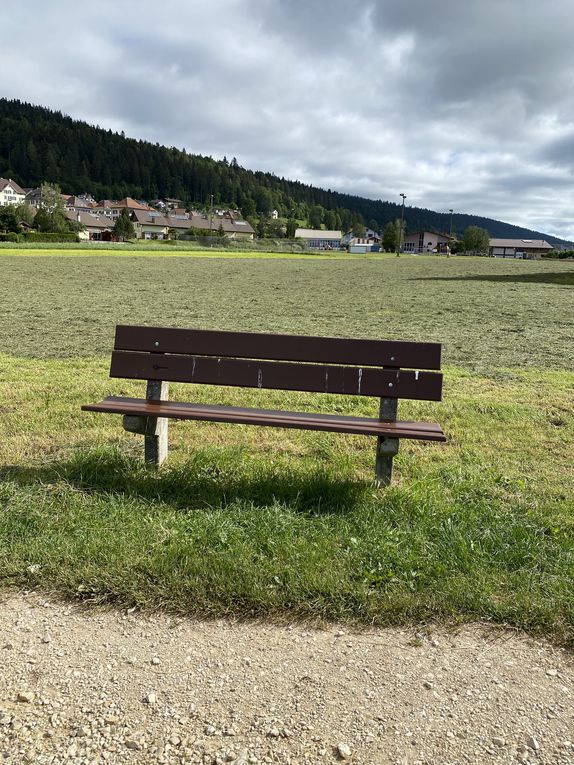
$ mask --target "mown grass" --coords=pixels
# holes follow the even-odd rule
[[[214,244],[213,248],[172,240],[164,243],[154,242],[129,245],[125,243],[64,243],[60,244],[46,243],[38,243],[33,248],[23,244],[9,245],[0,242],[0,256],[18,256],[57,257],[63,255],[70,257],[92,256],[97,257],[180,257],[233,259],[237,258],[260,259],[317,259],[321,260],[334,259],[374,259],[391,258],[391,254],[373,253],[349,256],[345,251],[328,252],[316,251],[306,251],[286,252],[267,250],[250,251],[246,248],[225,249]]]
[[[109,352],[116,322],[228,329],[417,340],[426,339],[443,343],[445,362],[485,371],[508,366],[570,368],[574,352],[574,315],[571,286],[556,282],[557,277],[574,277],[574,263],[510,262],[479,258],[395,257],[373,260],[262,258],[133,257],[0,255],[5,300],[0,301],[1,350],[17,355],[65,357]]]
[[[515,625],[574,647],[574,418],[571,338],[560,335],[573,320],[566,288],[551,281],[562,265],[426,259],[387,261],[392,271],[363,271],[354,280],[340,262],[240,261],[103,259],[58,259],[2,258],[4,281],[15,294],[3,307],[1,325],[7,353],[0,355],[0,577],[3,586],[36,587],[84,600],[208,615],[271,616],[282,619],[341,619],[360,624],[391,624],[478,618]],[[425,338],[434,336],[437,307],[451,315],[436,332],[447,336],[444,402],[401,402],[400,417],[440,421],[448,436],[448,444],[402,443],[391,488],[380,492],[372,487],[374,440],[350,436],[199,423],[170,423],[171,460],[156,474],[141,465],[142,438],[122,432],[120,418],[80,412],[80,406],[109,394],[141,395],[143,384],[107,378],[113,325],[120,320],[250,329]],[[375,414],[377,402],[371,399],[173,385],[173,398],[240,405]],[[518,327],[535,310],[544,347],[517,348],[517,331],[493,336],[485,328],[504,312],[508,327]],[[381,326],[365,307],[387,308],[393,321]],[[454,338],[465,344],[463,360],[452,366]],[[400,304],[412,307],[409,323],[400,317]],[[420,284],[429,285],[433,295],[420,294]],[[387,268],[387,262],[353,266]],[[534,282],[519,282],[523,275],[537,276]],[[443,278],[449,289],[440,301]]]

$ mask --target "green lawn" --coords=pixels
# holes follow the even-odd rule
[[[572,307],[574,264],[483,259],[380,256],[376,258],[322,257],[240,257],[148,256],[124,257],[113,251],[114,257],[67,254],[63,257],[29,254],[9,255],[0,250],[5,299],[0,304],[0,334],[3,351],[16,355],[57,358],[109,353],[115,324],[122,322],[227,329],[442,341],[446,363],[487,371],[508,367],[572,368],[574,353],[574,311]]]
[[[69,252],[62,255],[0,252],[5,300],[0,303],[0,430],[0,580],[6,586],[34,587],[88,600],[195,613],[323,619],[382,624],[481,618],[516,625],[574,646],[574,372],[574,264],[451,258],[258,258],[99,256]],[[171,424],[171,460],[157,475],[141,467],[141,439],[123,432],[118,418],[80,412],[79,407],[111,393],[140,394],[144,385],[107,378],[114,326],[117,322],[442,341],[446,366],[444,402],[437,404],[403,402],[400,417],[438,420],[450,438],[446,445],[403,442],[392,488],[377,492],[371,485],[375,443],[362,437],[197,423]],[[234,404],[375,414],[376,400],[276,392],[173,386],[175,397]]]

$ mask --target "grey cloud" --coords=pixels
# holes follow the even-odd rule
[[[4,56],[18,62],[3,83],[5,95],[39,103],[129,134],[215,156],[236,156],[242,165],[365,196],[395,200],[403,190],[414,205],[471,212],[540,227],[546,219],[549,233],[574,235],[569,211],[574,207],[574,192],[569,189],[574,154],[574,102],[570,96],[574,59],[570,41],[571,0],[483,0],[479,3],[456,0],[354,0],[263,0],[256,4],[241,0],[213,0],[207,7],[198,0],[165,0],[160,6],[147,0],[99,1],[97,9],[59,0],[57,14],[46,2],[31,0],[4,13]]]
[[[566,134],[549,142],[540,149],[540,157],[555,166],[567,169],[570,173],[574,172],[574,130]]]

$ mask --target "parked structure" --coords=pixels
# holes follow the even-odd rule
[[[13,205],[18,205],[23,203],[25,199],[25,191],[16,183],[11,179],[0,178],[0,206]]]
[[[516,239],[511,239],[491,238],[489,241],[489,254],[494,257],[503,258],[532,259],[537,259],[541,257],[543,253],[553,250],[553,246],[544,240]]]
[[[371,252],[380,252],[380,244],[369,243],[364,241],[360,240],[356,242],[352,241],[349,245],[349,254],[359,254]]]
[[[295,238],[300,238],[304,241],[308,249],[321,250],[337,250],[341,248],[342,236],[342,231],[308,229],[298,228],[295,232]]]

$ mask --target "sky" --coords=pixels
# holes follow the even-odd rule
[[[407,205],[486,216],[574,240],[574,7],[571,0],[297,0],[91,0],[31,0],[17,4],[0,0],[0,24],[3,53],[0,62],[0,95],[60,110],[75,118],[192,153],[237,159],[244,168],[263,170],[325,188],[399,203],[404,192]]]

